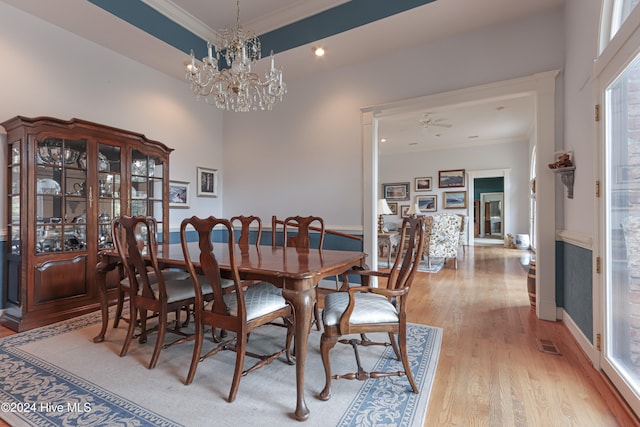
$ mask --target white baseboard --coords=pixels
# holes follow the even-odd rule
[[[562,310],[562,317],[563,321],[578,344],[582,350],[589,359],[593,366],[597,369],[599,369],[599,365],[600,355],[598,351],[588,338],[586,337],[570,316],[566,311]]]

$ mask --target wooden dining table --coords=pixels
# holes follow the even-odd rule
[[[294,415],[297,420],[304,421],[310,416],[304,395],[304,375],[309,333],[316,296],[315,289],[321,279],[341,274],[354,267],[364,267],[366,256],[365,252],[351,251],[308,249],[268,246],[236,246],[236,260],[241,279],[246,280],[264,280],[282,288],[284,298],[293,306],[295,314],[295,334],[294,338],[296,358],[296,407]],[[93,339],[96,343],[104,341],[109,321],[107,285],[107,274],[118,266],[121,261],[116,250],[105,250],[100,252],[96,269],[96,283],[101,304],[102,326],[98,335]],[[158,260],[164,268],[186,269],[186,264],[180,243],[176,244],[160,244],[158,248]],[[227,243],[214,243],[214,252],[223,276],[228,273],[230,265]],[[199,264],[197,242],[192,242],[193,248],[190,252],[195,266]]]

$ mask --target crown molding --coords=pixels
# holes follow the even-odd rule
[[[264,16],[247,22],[242,22],[243,27],[247,28],[259,35],[298,21],[305,18],[312,16],[350,1],[351,0],[299,0],[299,1],[284,8],[275,10]],[[204,40],[214,41],[219,33],[174,3],[170,0],[141,0],[141,1],[165,16]]]

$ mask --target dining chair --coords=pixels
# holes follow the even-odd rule
[[[137,326],[140,326],[139,343],[145,343],[149,334],[157,331],[155,347],[148,367],[151,369],[155,367],[161,350],[174,344],[186,341],[189,334],[181,330],[182,325],[178,315],[180,310],[195,303],[195,292],[190,276],[183,278],[165,277],[157,257],[158,245],[156,239],[157,224],[154,218],[143,216],[122,216],[112,221],[114,242],[130,285],[129,293],[130,309],[129,325],[120,355],[122,357],[127,354]],[[147,329],[148,311],[157,316],[157,325]],[[176,340],[167,344],[163,343],[167,331],[181,336]],[[168,327],[168,312],[177,312],[173,328]],[[210,299],[212,294],[209,285],[205,284],[205,297]]]
[[[285,218],[283,222],[283,243],[288,247],[294,247],[300,249],[311,249],[311,231],[318,231],[318,236],[317,249],[322,250],[325,236],[325,228],[324,221],[321,217],[315,216],[302,216],[298,215]],[[314,305],[314,320],[317,330],[320,330],[320,313],[317,301],[318,297],[317,293],[318,289],[316,287],[316,301]],[[289,229],[294,227],[298,229],[296,235],[291,235]],[[274,218],[274,224],[278,221]]]
[[[322,316],[324,330],[321,337],[320,350],[325,373],[325,386],[319,397],[323,400],[328,400],[331,396],[331,379],[354,379],[361,380],[391,376],[406,376],[414,394],[419,391],[411,371],[406,346],[407,331],[406,320],[406,306],[411,284],[419,265],[423,248],[424,231],[422,217],[410,217],[403,220],[397,254],[393,266],[389,271],[353,270],[349,273],[362,276],[362,286],[351,287],[345,292],[332,293],[326,296]],[[358,347],[373,345],[392,346],[397,359],[402,362],[404,371],[384,371],[366,372],[361,365]],[[338,342],[351,345],[354,350],[357,367],[357,372],[337,375],[331,373],[330,351]],[[373,342],[365,334],[383,332],[388,334],[389,342]],[[386,286],[369,287],[370,277],[386,278]],[[360,339],[354,338],[340,339],[343,335],[360,335]]]
[[[182,246],[187,268],[191,276],[196,298],[194,306],[195,328],[195,342],[191,364],[185,383],[192,384],[199,362],[224,350],[233,350],[236,354],[235,368],[228,401],[233,402],[236,397],[241,377],[261,367],[270,363],[284,353],[289,364],[294,364],[291,354],[291,342],[294,333],[293,322],[293,310],[283,297],[281,289],[270,283],[262,282],[245,288],[240,279],[237,264],[234,232],[230,221],[213,217],[201,218],[193,216],[182,221],[180,229]],[[248,335],[257,328],[271,323],[281,318],[287,327],[285,347],[269,355],[257,355],[247,351]],[[214,251],[212,240],[212,233],[215,227],[220,227],[228,233],[227,247],[229,262],[230,274],[234,284],[232,292],[225,292],[222,287],[220,269]],[[220,339],[214,348],[203,355],[204,328],[208,326],[235,333],[230,339]],[[187,240],[187,232],[192,229],[198,234],[198,253],[193,253]],[[214,296],[211,304],[207,305],[202,286],[202,275],[212,287]],[[245,355],[258,358],[258,362],[250,368],[243,370]],[[196,270],[194,259],[199,261],[199,270]]]
[[[113,328],[117,328],[120,320],[122,320],[128,323],[130,319],[122,316],[125,301],[128,300],[131,293],[131,285],[129,277],[125,274],[118,284],[117,291],[116,312],[114,318]],[[174,269],[163,269],[161,272],[164,280],[182,280],[190,277],[188,272]],[[145,245],[145,243],[140,232],[140,227],[138,226],[135,235],[137,243],[142,249]],[[148,266],[146,271],[149,271],[148,277],[154,287],[156,287],[157,280],[156,275]],[[113,235],[114,227],[111,227],[112,235],[112,242],[115,242],[115,236]]]
[[[257,247],[260,245],[262,233],[262,221],[260,217],[251,215],[249,216],[239,215],[230,218],[230,221],[235,230],[235,226],[238,222],[240,225],[240,233],[237,242],[239,246],[246,246],[250,245],[252,226],[255,231],[255,238],[254,243]]]

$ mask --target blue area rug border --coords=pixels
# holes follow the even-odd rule
[[[436,327],[407,323],[407,338],[408,356],[414,378],[421,393],[414,394],[406,377],[386,377],[374,380],[365,381],[338,424],[339,427],[356,426],[373,426],[377,425],[396,426],[402,426],[423,425],[424,419],[416,420],[417,412],[415,408],[420,400],[429,398],[430,391],[432,384],[427,384],[428,379],[434,377],[440,352],[443,330]],[[403,367],[401,362],[395,358],[392,347],[387,347],[372,370],[379,371],[402,371]],[[386,419],[379,418],[381,413],[388,415]],[[429,359],[424,363],[420,363],[425,357]],[[428,389],[423,389],[426,384]],[[420,415],[425,416],[426,412]]]
[[[35,342],[95,324],[100,321],[100,314],[96,312],[69,320],[0,339],[0,385],[1,406],[0,419],[8,415],[16,417],[32,426],[88,425],[157,426],[173,427],[181,425],[84,379],[19,349],[21,345]],[[46,384],[46,392],[41,392]]]

